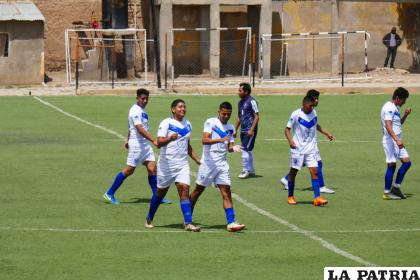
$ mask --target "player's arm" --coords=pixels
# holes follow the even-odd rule
[[[223,138],[218,138],[212,139],[211,137],[211,133],[205,132],[203,132],[202,139],[202,144],[205,145],[211,145],[219,143],[223,143],[224,142],[229,141],[230,137],[229,135],[228,135]]]
[[[129,147],[128,143],[130,136],[130,130],[128,130],[128,133],[127,138],[124,142],[124,148],[128,150]]]
[[[253,115],[254,115],[254,119],[251,127],[248,132],[248,135],[251,136],[254,134],[256,126],[258,125],[259,119],[260,119],[259,114],[258,112],[254,112]]]
[[[333,134],[328,131],[324,129],[318,124],[317,125],[317,130],[321,133],[325,135],[330,141],[336,140],[336,138]]]
[[[188,155],[199,165],[201,164],[200,160],[197,156],[195,152],[190,144],[190,141],[188,141]]]
[[[392,121],[390,120],[385,120],[385,127],[387,131],[391,137],[396,143],[399,148],[404,148],[404,144],[403,143],[396,135],[392,128]]]
[[[401,119],[401,125],[403,124],[408,116],[411,112],[412,110],[411,108],[407,108],[407,110],[406,108],[403,116]]]
[[[158,137],[157,140],[157,147],[160,148],[167,145],[172,141],[176,140],[178,138],[178,134],[176,133],[173,134],[167,137]]]
[[[238,137],[237,136],[237,132],[239,128],[240,124],[240,119],[239,115],[238,115],[235,121],[235,125],[234,128],[235,126],[234,138]]]
[[[153,145],[158,146],[158,144],[156,140],[154,139],[150,133],[146,131],[142,125],[143,124],[139,124],[135,125],[136,128],[139,133],[140,134],[149,141],[153,143]]]
[[[289,143],[290,148],[295,149],[296,149],[297,146],[296,145],[294,141],[293,140],[291,133],[291,128],[287,127],[286,127],[284,131],[285,136]]]

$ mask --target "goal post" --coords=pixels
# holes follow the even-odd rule
[[[66,73],[67,83],[79,85],[86,84],[118,84],[145,84],[149,83],[150,72],[149,74],[146,30],[133,28],[123,29],[96,29],[74,28],[65,30],[66,66]],[[78,68],[76,72],[76,65]]]
[[[260,61],[260,71],[262,80],[318,80],[327,79],[331,80],[346,79],[359,79],[368,77],[368,41],[370,37],[369,33],[365,31],[342,31],[338,32],[317,32],[299,33],[265,34],[261,35],[260,53],[259,57]],[[270,51],[269,61],[263,59],[263,55]]]
[[[175,28],[171,29],[168,35],[167,58],[168,56],[168,73],[173,83],[182,82],[212,82],[213,78],[220,81],[236,79],[242,80],[245,78],[250,79],[251,75],[251,46],[252,40],[250,27],[225,28]]]

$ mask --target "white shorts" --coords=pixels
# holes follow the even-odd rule
[[[158,162],[157,169],[157,187],[163,189],[169,188],[171,184],[175,182],[178,183],[186,184],[186,185],[190,186],[190,168],[188,164],[183,165],[179,166],[174,166],[168,167],[168,165],[163,165]]]
[[[127,165],[134,167],[136,167],[140,164],[142,164],[146,161],[155,161],[155,158],[153,150],[149,145],[141,147],[137,146],[129,146],[128,154],[127,159]]]
[[[291,153],[291,157],[290,164],[291,168],[299,170],[304,166],[309,167],[307,168],[314,167],[318,167],[318,162],[316,152],[308,154]]]
[[[225,162],[214,164],[215,163],[202,162],[199,168],[196,183],[199,185],[207,187],[213,184],[217,186],[218,185],[224,185],[231,186],[231,181],[230,170],[229,165]]]
[[[315,158],[317,162],[322,160],[320,154],[320,153],[318,149],[315,153]]]
[[[405,148],[400,149],[394,140],[390,138],[389,139],[383,138],[383,146],[386,158],[386,163],[396,163],[398,159],[406,158],[410,156]]]

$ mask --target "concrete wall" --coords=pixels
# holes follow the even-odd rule
[[[15,84],[39,84],[43,82],[44,74],[44,23],[41,21],[30,22],[26,21],[7,21],[3,22],[0,22],[0,33],[9,33],[9,52],[8,57],[0,57],[0,84],[6,85]]]

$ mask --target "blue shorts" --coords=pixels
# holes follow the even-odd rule
[[[244,151],[252,151],[254,147],[255,141],[257,134],[257,130],[255,130],[253,136],[249,137],[247,133],[248,132],[241,132],[240,137],[242,146]]]

